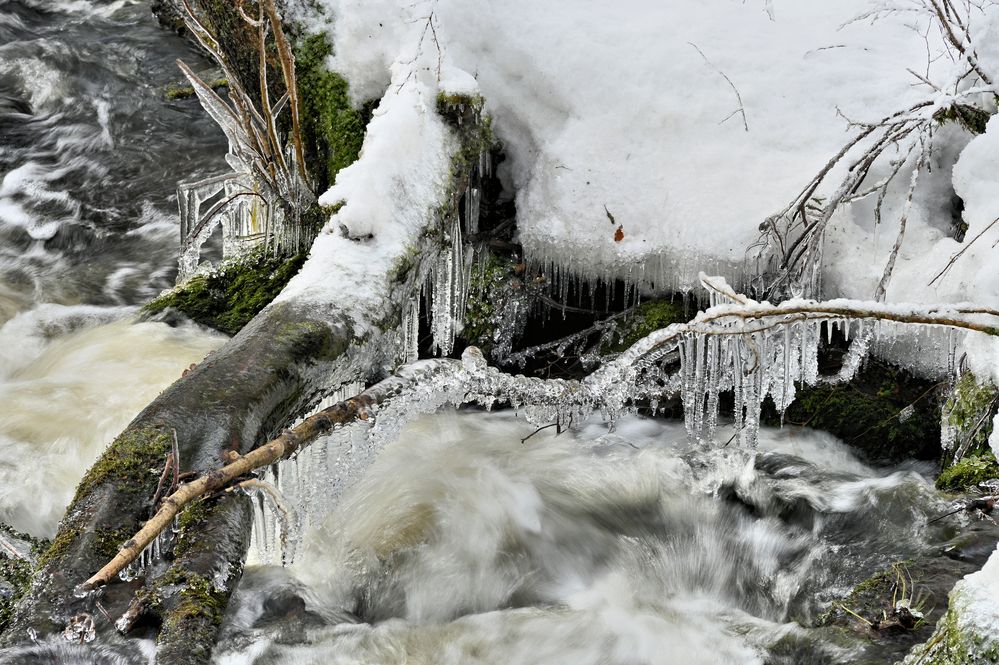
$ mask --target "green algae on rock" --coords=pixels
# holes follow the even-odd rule
[[[214,271],[204,274],[198,274],[179,286],[148,303],[143,309],[146,314],[155,315],[169,308],[176,309],[194,321],[230,335],[236,334],[279,293],[305,261],[306,253],[302,252],[291,257],[268,255],[261,248],[244,256],[225,262]]]

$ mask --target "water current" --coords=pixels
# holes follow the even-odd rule
[[[623,663],[702,664],[885,663],[900,656],[899,646],[838,628],[806,628],[860,581],[896,561],[938,557],[959,521],[928,522],[947,507],[927,479],[932,469],[914,465],[872,469],[832,436],[805,430],[761,430],[759,451],[689,445],[683,424],[627,416],[611,434],[598,418],[559,437],[549,430],[523,441],[534,429],[510,413],[466,412],[427,417],[406,428],[336,508],[304,534],[300,557],[292,567],[248,566],[228,615],[215,659],[219,665],[306,663]],[[181,56],[197,69],[209,66],[185,40],[157,26],[146,0],[0,0],[0,521],[38,536],[51,536],[78,479],[107,443],[151,398],[224,340],[191,325],[133,321],[137,306],[173,283],[178,244],[175,184],[224,169],[222,136],[193,100],[165,101],[164,87],[179,78],[173,60]],[[94,662],[68,645],[64,662]],[[940,609],[946,591],[930,602]]]
[[[184,39],[161,28],[144,0],[0,0],[0,520],[34,535],[50,537],[79,477],[100,451],[151,398],[222,341],[221,337],[189,326],[171,327],[164,323],[129,324],[137,306],[173,284],[179,243],[175,191],[177,181],[206,175],[223,167],[224,138],[193,100],[164,101],[165,86],[180,78],[173,60],[181,57],[203,69],[208,64]]]
[[[877,470],[861,462],[845,444],[821,432],[763,429],[757,455],[740,448],[691,446],[682,424],[628,416],[612,434],[598,418],[560,437],[544,431],[522,442],[535,429],[510,413],[464,413],[429,416],[405,429],[329,516],[305,535],[303,553],[289,570],[265,565],[248,570],[229,616],[217,663],[231,665],[294,663],[739,663],[889,663],[902,654],[892,641],[870,641],[843,629],[807,627],[862,579],[896,561],[938,556],[954,527],[926,522],[945,507],[925,475],[930,469],[910,465]],[[939,590],[924,608],[944,602]]]

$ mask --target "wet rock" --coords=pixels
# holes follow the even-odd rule
[[[981,567],[985,565],[999,541],[999,528],[989,523],[984,523],[980,525],[974,525],[967,531],[944,546],[943,552],[946,557],[959,561],[967,562],[975,566]]]
[[[823,627],[838,626],[863,634],[877,645],[882,658],[889,657],[891,663],[900,658],[914,645],[926,640],[933,634],[933,620],[945,605],[950,590],[960,577],[975,570],[976,564],[938,556],[916,560],[897,562],[876,573],[856,586],[847,597],[836,603],[818,619],[818,625]]]

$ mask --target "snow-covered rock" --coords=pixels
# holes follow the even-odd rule
[[[996,600],[999,596],[999,548],[992,555],[981,571],[969,575],[957,584],[951,593],[948,611],[940,620],[934,634],[925,644],[917,646],[905,660],[905,665],[993,665],[999,661],[999,604]]]

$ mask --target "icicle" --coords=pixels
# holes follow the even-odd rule
[[[419,299],[413,297],[405,309],[403,318],[402,329],[403,336],[401,352],[403,363],[409,363],[418,359],[419,355]]]
[[[431,321],[432,345],[435,352],[443,357],[452,354],[455,335],[463,327],[464,315],[467,299],[470,273],[473,257],[464,251],[460,220],[456,218],[452,222],[448,247],[442,249],[435,266],[431,272],[429,289],[431,306]]]
[[[693,402],[694,398],[693,391],[693,364],[696,360],[692,348],[692,336],[686,335],[679,341],[678,348],[680,359],[680,371],[682,376],[681,401],[683,405],[685,429],[689,440],[693,440],[695,436],[695,428]]]
[[[717,424],[719,395],[722,388],[721,363],[721,351],[719,338],[713,335],[708,341],[707,349],[709,366],[707,382],[707,403],[706,408],[707,426],[707,440],[713,443]]]
[[[732,342],[733,385],[735,412],[735,423],[736,431],[740,433],[740,438],[744,425],[744,396],[743,389],[744,367],[744,353],[742,340],[739,338],[734,338]]]
[[[702,436],[704,412],[704,406],[706,355],[706,336],[697,334],[694,338],[694,380],[693,393],[694,403],[690,405],[685,404],[685,409],[692,407],[694,419],[694,433],[697,440],[701,440]]]
[[[301,536],[301,524],[297,513],[276,487],[264,481],[257,481],[251,484],[244,484],[243,490],[250,497],[256,499],[255,522],[255,531],[259,526],[257,547],[261,560],[266,563],[273,561],[275,551],[279,550],[282,565],[288,565],[293,562]]]

